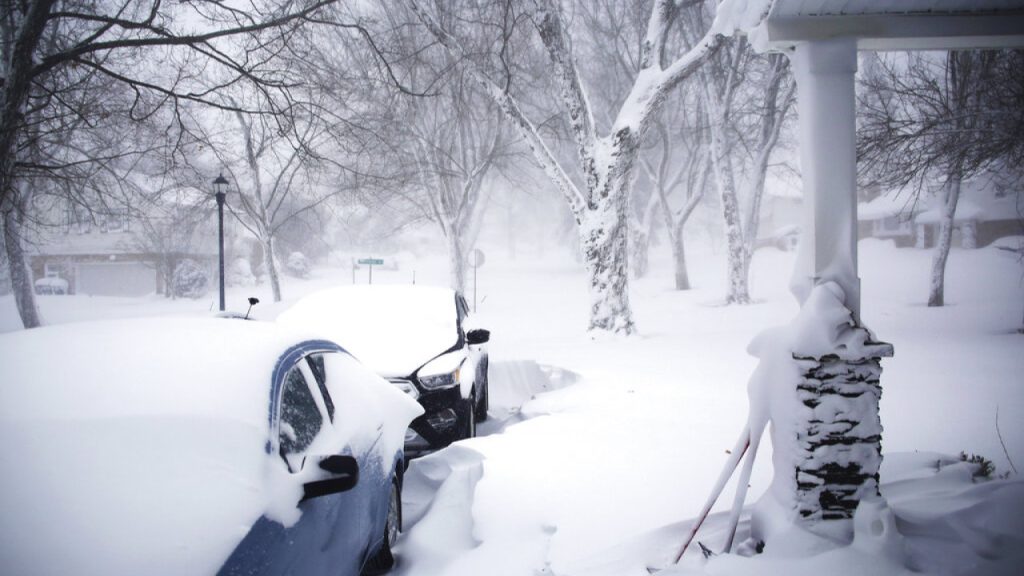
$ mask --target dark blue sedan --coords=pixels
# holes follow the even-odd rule
[[[423,411],[418,404],[361,365],[336,344],[272,324],[218,319],[146,319],[58,326],[0,335],[0,502],[0,566],[9,574],[252,574],[353,575],[385,572],[393,562],[391,549],[401,525],[402,444],[407,424]]]

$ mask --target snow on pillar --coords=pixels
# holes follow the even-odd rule
[[[860,321],[860,283],[857,273],[856,175],[854,81],[857,65],[856,40],[841,38],[800,43],[791,56],[798,88],[801,164],[804,195],[804,228],[791,287],[802,307],[799,315],[784,333],[767,339],[773,346],[759,347],[759,372],[768,378],[756,375],[752,387],[770,389],[774,473],[772,497],[789,521],[837,538],[852,538],[852,518],[862,497],[877,497],[882,429],[879,414],[881,359],[892,355],[892,346],[877,341]],[[754,521],[754,530],[771,545],[763,514]],[[779,361],[785,368],[771,369]]]
[[[846,305],[859,323],[860,315],[860,283],[857,272],[855,109],[854,75],[857,69],[856,41],[850,37],[799,43],[792,58],[794,72],[797,83],[801,167],[804,201],[804,212],[802,238],[797,264],[791,284],[794,295],[803,304],[814,285],[831,280],[839,284],[846,296]]]

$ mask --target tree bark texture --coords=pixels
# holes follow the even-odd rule
[[[7,210],[16,203],[14,186],[17,143],[24,124],[24,109],[30,93],[32,82],[32,69],[34,65],[34,54],[45,29],[47,21],[55,0],[38,0],[29,4],[27,11],[13,32],[12,44],[6,62],[0,63],[0,75],[4,81],[0,85],[0,210]]]
[[[723,142],[722,130],[712,127],[712,161],[716,184],[719,193],[723,224],[727,243],[727,291],[725,300],[726,304],[750,304],[750,298],[748,285],[746,255],[740,208],[730,161]]]
[[[42,320],[35,297],[32,274],[29,265],[22,243],[21,214],[17,208],[10,207],[3,210],[3,233],[4,247],[8,261],[11,285],[15,299],[15,303],[24,328],[34,328],[42,325]]]
[[[604,210],[586,213],[587,218],[579,226],[581,247],[589,278],[591,301],[588,330],[595,330],[618,334],[631,334],[635,331],[630,304],[628,288],[628,238],[625,197],[619,194],[616,202]]]

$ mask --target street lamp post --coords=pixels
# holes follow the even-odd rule
[[[219,310],[223,312],[225,309],[225,276],[224,253],[224,223],[223,210],[225,201],[226,193],[225,189],[228,183],[221,173],[213,182],[215,193],[215,198],[218,206],[219,246]]]

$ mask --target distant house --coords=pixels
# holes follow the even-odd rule
[[[150,214],[133,213],[127,209],[106,210],[102,212],[69,208],[64,212],[62,226],[37,241],[30,254],[30,266],[35,279],[37,292],[50,294],[61,293],[52,287],[67,284],[66,293],[100,296],[140,296],[155,293],[166,293],[167,274],[161,272],[161,263],[171,258],[177,261],[190,257],[212,268],[216,258],[216,245],[210,241],[211,233],[204,233],[202,239],[176,253],[173,246],[156,247],[157,243],[152,242],[152,220],[143,222],[143,216],[152,219]]]
[[[762,205],[759,227],[759,234],[755,244],[755,248],[773,246],[781,250],[794,250],[799,241],[803,198],[797,191],[776,187],[770,191],[766,191]]]
[[[906,192],[902,194],[889,193],[880,195],[866,202],[861,202],[858,206],[858,232],[859,238],[880,238],[893,240],[897,246],[907,247],[915,245],[915,234],[914,219],[919,211],[919,204],[915,202],[911,193]]]
[[[943,196],[941,189],[924,190],[918,198],[910,191],[886,193],[858,205],[859,236],[890,239],[900,246],[926,248],[935,247],[941,223]],[[963,181],[954,221],[953,244],[965,248],[983,247],[1002,237],[1016,235],[1024,235],[1024,193],[995,184],[986,177]]]

